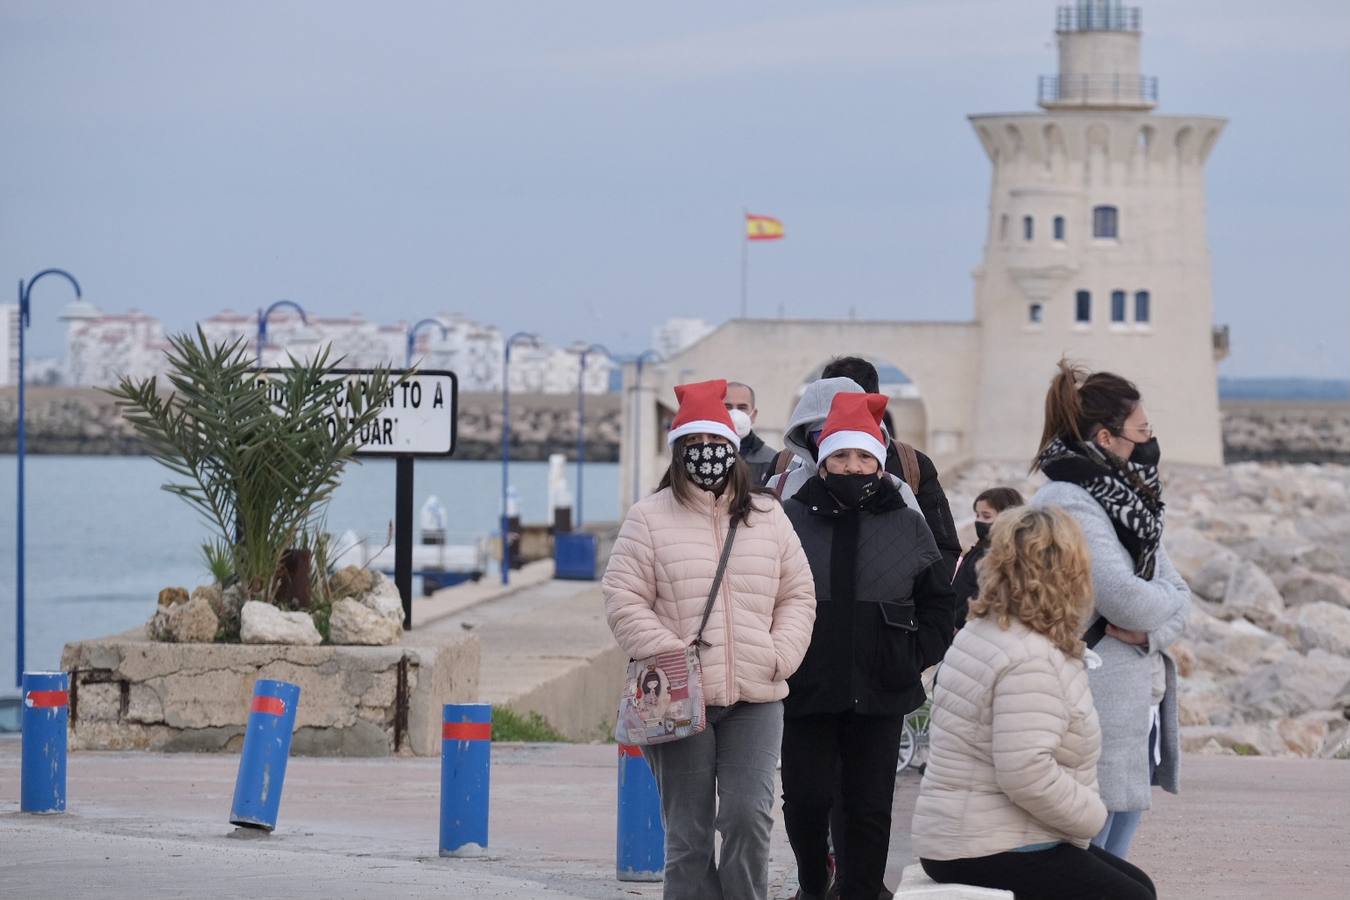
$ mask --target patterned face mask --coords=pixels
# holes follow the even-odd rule
[[[713,491],[719,490],[726,482],[736,459],[736,450],[728,443],[705,442],[685,444],[683,453],[686,472],[691,480],[704,490]]]

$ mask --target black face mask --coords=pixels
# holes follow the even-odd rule
[[[975,521],[974,527],[978,542],[982,543],[987,541],[989,536],[990,530],[992,523],[983,521]]]
[[[822,478],[831,495],[847,508],[858,509],[863,507],[868,499],[880,489],[881,485],[877,474],[844,474],[826,473]]]
[[[1135,445],[1128,461],[1134,464],[1148,467],[1157,466],[1160,460],[1160,448],[1156,437]]]
[[[708,442],[706,443],[688,443],[684,446],[683,459],[686,471],[691,481],[704,490],[715,492],[720,490],[726,483],[736,459],[736,449],[727,443]]]

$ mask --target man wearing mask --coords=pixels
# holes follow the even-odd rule
[[[755,394],[751,386],[738,382],[728,382],[724,404],[730,414],[737,434],[740,439],[740,458],[749,470],[752,485],[756,487],[763,486],[771,476],[774,462],[778,451],[766,444],[753,430],[757,414]]]

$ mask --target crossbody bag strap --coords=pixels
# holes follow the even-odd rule
[[[1105,636],[1107,627],[1109,623],[1105,617],[1099,616],[1088,629],[1083,636],[1084,642],[1089,649],[1093,649]]]
[[[697,635],[694,644],[704,646],[702,635],[710,617],[729,558],[735,533],[739,523],[733,519],[724,545]]]

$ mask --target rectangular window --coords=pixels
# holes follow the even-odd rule
[[[1034,234],[1034,221],[1032,216],[1023,216],[1023,224],[1024,240],[1029,241],[1033,240]]]
[[[1091,293],[1085,290],[1076,291],[1075,316],[1075,321],[1079,323],[1089,323],[1091,320]]]
[[[1124,323],[1126,320],[1126,292],[1121,290],[1112,291],[1111,298],[1111,321],[1114,323]]]
[[[1137,291],[1135,295],[1135,319],[1136,323],[1149,323],[1151,314],[1150,307],[1150,291]]]
[[[1065,238],[1065,220],[1063,216],[1056,216],[1053,220],[1053,239],[1056,241],[1063,241]]]
[[[1029,307],[1029,322],[1033,324],[1040,324],[1043,320],[1043,306],[1039,303],[1032,303]]]
[[[1113,206],[1096,206],[1093,211],[1093,238],[1105,238],[1114,239],[1118,238],[1118,221],[1117,208]]]
[[[1008,237],[1008,226],[1009,218],[1007,214],[1003,214],[1000,218],[999,231],[999,240],[1006,241]]]

